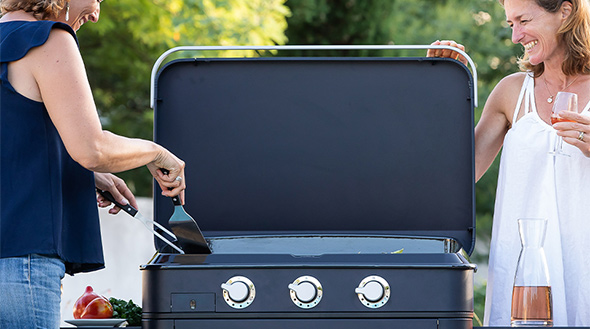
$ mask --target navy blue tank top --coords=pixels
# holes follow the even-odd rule
[[[71,274],[104,268],[98,212],[94,187],[94,174],[74,161],[67,152],[59,135],[49,116],[44,104],[30,99],[18,93],[8,81],[8,63],[21,59],[33,48],[45,44],[53,27],[67,30],[77,41],[74,31],[66,24],[49,21],[13,21],[0,23],[0,171],[0,258],[21,256],[33,253],[60,257],[66,263],[66,272]],[[64,97],[68,97],[68,91],[64,90]]]

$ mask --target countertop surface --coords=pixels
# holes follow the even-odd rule
[[[511,327],[473,327],[473,329],[498,329],[509,328]],[[587,328],[585,329],[590,329],[590,327],[553,327],[556,328],[563,328],[582,329]],[[84,327],[84,329],[103,329],[106,327]],[[546,327],[528,327],[526,328],[533,329],[539,329],[548,328]],[[124,327],[122,328],[131,329],[141,329],[141,327],[137,327],[133,326],[135,327]],[[77,327],[62,327],[62,329],[68,329],[75,328]]]

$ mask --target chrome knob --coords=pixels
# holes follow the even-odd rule
[[[234,308],[238,309],[247,307],[251,304],[255,297],[255,289],[254,285],[251,280],[245,277],[241,276],[236,276],[231,278],[226,282],[220,285],[223,291],[224,299],[228,305]]]
[[[383,285],[376,281],[370,281],[367,283],[362,287],[356,288],[355,291],[357,294],[361,294],[364,295],[365,299],[371,302],[375,302],[381,300],[383,296],[384,290]]]
[[[309,276],[303,276],[298,278],[292,283],[288,285],[290,292],[291,299],[296,306],[306,309],[315,307],[320,301],[322,297],[323,293],[323,289],[320,282],[316,278]]]
[[[235,282],[232,284],[227,284],[225,283],[221,285],[221,288],[228,293],[228,297],[232,300],[236,302],[243,302],[247,298],[249,294],[249,290],[247,285],[243,282]]]
[[[377,308],[381,307],[386,304],[390,297],[390,289],[389,285],[386,280],[381,277],[377,276],[370,276],[363,279],[359,285],[355,290],[359,299],[363,305],[369,308]]]
[[[317,294],[317,290],[315,286],[309,282],[306,281],[299,284],[298,285],[294,284],[289,284],[289,286],[288,286],[290,290],[295,292],[296,298],[302,302],[307,303],[311,301],[315,298]]]

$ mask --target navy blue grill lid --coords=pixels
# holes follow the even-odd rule
[[[364,234],[450,237],[458,241],[468,253],[472,252],[475,237],[473,135],[473,95],[471,74],[463,65],[453,60],[428,58],[247,58],[243,59],[184,59],[171,62],[161,69],[156,81],[155,140],[186,161],[186,211],[196,219],[205,236],[277,234]],[[161,196],[157,187],[154,192],[155,216],[159,222],[166,223],[173,210],[172,202]]]

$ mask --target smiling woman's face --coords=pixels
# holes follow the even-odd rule
[[[85,23],[89,21],[96,22],[98,21],[100,12],[100,3],[104,0],[70,0],[69,18],[66,23],[68,24],[76,31]]]
[[[529,60],[531,64],[536,65],[551,59],[555,56],[561,53],[557,33],[564,19],[561,9],[554,13],[549,12],[541,7],[533,0],[505,0],[504,5],[507,23],[512,27],[512,40],[515,44],[519,43],[523,45],[525,51],[529,56]]]

